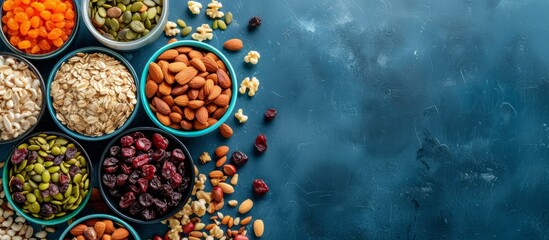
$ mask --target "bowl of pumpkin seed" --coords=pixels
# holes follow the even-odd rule
[[[116,50],[127,51],[138,49],[147,45],[153,42],[162,34],[164,26],[167,22],[169,9],[169,0],[82,0],[82,17],[86,26],[93,36],[102,44],[108,47]]]

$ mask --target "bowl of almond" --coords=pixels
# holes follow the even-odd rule
[[[99,239],[124,240],[124,239],[133,240],[141,240],[138,234],[132,226],[117,217],[105,214],[92,214],[80,218],[71,223],[60,236],[59,240],[72,239],[86,239],[84,240]]]
[[[201,42],[184,40],[171,43],[161,48],[148,60],[142,74],[139,94],[146,113],[158,127],[172,134],[182,137],[197,137],[207,134],[221,126],[230,115],[236,102],[237,90],[236,74],[227,58],[218,50],[212,46]]]

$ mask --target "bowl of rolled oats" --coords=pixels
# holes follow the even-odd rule
[[[8,143],[20,140],[33,130],[43,115],[45,98],[44,89],[44,80],[37,69],[28,60],[11,53],[0,53],[0,144]]]
[[[61,59],[54,67],[49,77],[46,92],[48,109],[55,123],[65,132],[71,136],[81,140],[94,141],[104,140],[116,135],[125,129],[136,116],[139,105],[139,96],[136,92],[138,87],[137,76],[131,65],[124,57],[113,51],[105,48],[87,47],[72,51]]]

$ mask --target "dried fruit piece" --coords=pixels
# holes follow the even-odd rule
[[[241,166],[245,164],[248,160],[248,156],[244,153],[240,151],[237,151],[233,152],[231,160],[232,160],[235,165],[240,167]]]
[[[277,110],[274,108],[270,108],[266,110],[264,116],[265,114],[265,119],[268,120],[272,120],[276,117],[277,113]]]
[[[257,16],[252,17],[249,21],[248,26],[248,28],[251,32],[252,31],[258,28],[261,24],[261,18]]]
[[[219,187],[217,186],[212,188],[211,196],[215,201],[219,202],[223,201],[223,190]]]
[[[255,194],[260,195],[260,196],[266,194],[268,191],[269,193],[269,188],[265,182],[261,179],[255,179],[253,182],[253,190]]]
[[[259,134],[256,138],[255,143],[254,145],[256,150],[261,153],[264,153],[267,149],[267,140],[265,135],[263,134]]]

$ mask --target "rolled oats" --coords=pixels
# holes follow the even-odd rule
[[[72,130],[88,136],[99,136],[111,133],[123,125],[133,111],[137,102],[135,80],[127,67],[114,58],[102,53],[79,53],[72,57],[59,68],[51,85],[51,96],[57,119],[63,124]]]

